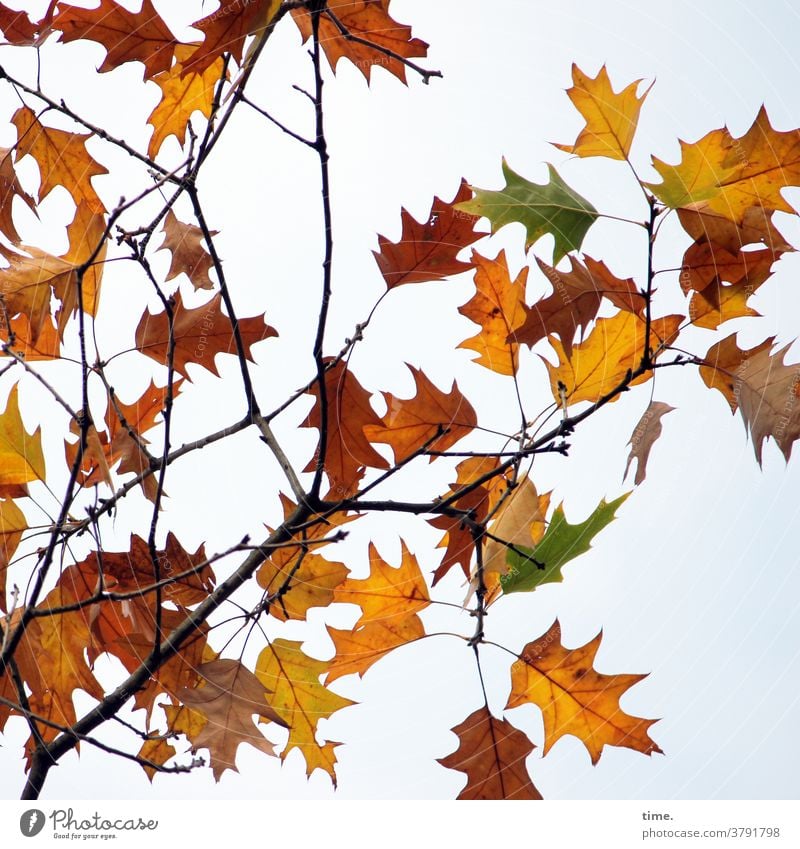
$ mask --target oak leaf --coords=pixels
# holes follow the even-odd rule
[[[536,540],[533,549],[527,549],[521,544],[513,549],[509,549],[506,558],[509,568],[507,573],[499,575],[499,583],[504,593],[525,592],[534,590],[543,584],[563,581],[562,566],[589,550],[594,537],[614,519],[616,511],[631,493],[627,493],[609,503],[602,499],[586,520],[573,525],[567,522],[562,504],[555,508],[548,522],[546,531]]]
[[[631,674],[607,675],[599,673],[592,667],[601,639],[600,635],[579,649],[567,649],[562,645],[560,624],[557,619],[547,632],[527,645],[511,668],[511,690],[506,709],[530,703],[537,705],[542,711],[545,733],[543,754],[547,753],[558,739],[567,734],[575,735],[586,747],[593,763],[597,763],[605,745],[624,746],[648,754],[662,751],[647,733],[654,721],[629,716],[619,707],[619,699],[628,689],[647,676]]]
[[[344,362],[340,361],[326,371],[324,376],[327,417],[326,423],[327,433],[324,469],[329,479],[331,490],[341,497],[354,493],[366,466],[382,469],[389,468],[388,463],[370,444],[364,433],[365,428],[369,426],[382,427],[382,422],[371,406],[369,393],[363,388]],[[311,392],[317,401],[302,426],[323,429],[322,402],[319,386],[315,385]],[[318,453],[309,463],[305,470],[312,471],[316,468]]]
[[[514,340],[532,346],[552,333],[558,335],[567,356],[571,356],[573,343],[576,332],[587,327],[597,316],[604,296],[620,309],[641,314],[645,304],[632,279],[620,279],[613,275],[604,263],[585,256],[584,263],[570,255],[570,272],[560,271],[536,257],[537,264],[553,286],[552,294],[525,308],[526,319],[514,334]]]
[[[176,750],[168,741],[164,736],[146,738],[136,756],[144,761],[162,766],[176,754]],[[157,771],[156,768],[147,763],[141,763],[142,767],[152,783],[154,777]]]
[[[157,75],[153,80],[161,90],[161,99],[148,118],[148,122],[155,129],[148,145],[148,157],[155,158],[164,142],[171,135],[175,135],[180,145],[185,143],[190,120],[195,111],[200,112],[206,119],[210,118],[216,90],[223,71],[224,63],[222,58],[217,59],[200,73],[195,70],[185,71],[184,62],[188,61],[195,49],[194,45],[178,44],[175,49],[176,64],[170,69]]]
[[[582,157],[603,156],[618,160],[627,160],[637,126],[641,107],[652,85],[646,89],[640,97],[637,93],[641,80],[635,80],[618,93],[614,92],[604,64],[594,79],[590,77],[573,64],[572,68],[573,86],[567,90],[567,94],[586,122],[574,145],[555,144],[560,149]]]
[[[202,230],[198,226],[181,222],[170,208],[164,220],[164,230],[165,238],[159,250],[169,250],[172,256],[170,268],[165,280],[170,281],[184,272],[195,289],[213,289],[213,284],[208,274],[213,265],[213,261],[205,246],[205,241]],[[212,236],[217,235],[218,231],[210,231]]]
[[[778,132],[772,126],[763,106],[752,125],[743,136],[734,139],[726,128],[714,130],[692,145],[681,140],[682,160],[674,166],[654,158],[653,165],[663,179],[661,184],[648,184],[648,188],[666,205],[672,208],[688,207],[703,202],[712,211],[738,224],[742,224],[749,209],[756,205],[770,211],[794,212],[781,193],[785,187],[800,185],[800,137],[796,131]]]
[[[629,441],[631,448],[623,477],[627,475],[631,463],[635,458],[638,462],[634,481],[637,486],[645,480],[646,474],[646,468],[651,449],[662,433],[662,427],[661,420],[664,415],[676,409],[665,402],[651,401],[635,428]]]
[[[386,443],[392,447],[396,463],[401,463],[420,449],[439,452],[447,450],[477,427],[477,417],[473,407],[460,391],[455,381],[448,393],[444,393],[435,386],[422,371],[408,365],[414,378],[416,391],[413,397],[404,400],[386,392],[382,393],[388,409],[380,425],[368,424],[362,429],[368,441]]]
[[[457,481],[451,485],[451,491],[445,497],[464,492],[451,504],[454,508],[471,513],[478,523],[483,522],[496,507],[508,487],[505,476],[495,472],[499,465],[497,458],[486,456],[474,456],[464,459],[457,467]],[[462,517],[444,514],[429,520],[430,525],[446,532],[437,546],[446,548],[441,562],[434,573],[432,583],[434,587],[454,565],[459,565],[465,577],[470,578],[472,556],[475,550],[475,539],[469,526]]]
[[[13,161],[11,149],[0,147],[0,231],[13,243],[19,243],[20,239],[13,220],[12,209],[14,197],[18,197],[35,212],[36,208],[33,198],[23,190],[18,180]]]
[[[0,610],[7,613],[6,600],[6,574],[8,566],[19,544],[23,533],[28,527],[26,518],[14,501],[0,498]]]
[[[10,321],[10,328],[6,327],[6,318],[0,310],[0,356],[9,356],[11,351],[23,357],[27,362],[59,359],[61,355],[61,341],[59,337],[58,329],[51,319],[44,320],[34,341],[30,320],[23,312]],[[0,272],[0,281],[3,273]]]
[[[331,0],[326,5],[326,13],[320,17],[319,36],[321,45],[332,69],[336,70],[339,60],[346,57],[370,82],[373,66],[380,66],[406,83],[406,66],[396,57],[363,43],[364,39],[406,59],[425,57],[427,53],[427,43],[411,35],[411,27],[397,23],[390,16],[388,10],[390,0]],[[293,9],[292,14],[304,41],[312,37],[311,13],[305,9]],[[333,20],[332,15],[350,35],[362,40],[357,42],[345,36]]]
[[[142,0],[140,12],[131,12],[111,0],[103,0],[96,9],[87,9],[60,3],[51,28],[61,31],[61,41],[66,43],[78,40],[90,40],[101,44],[108,52],[98,71],[106,72],[132,61],[143,62],[145,79],[151,79],[159,73],[168,71],[172,64],[173,54],[177,41],[152,4],[151,0]]]
[[[493,261],[473,251],[472,257],[476,270],[474,281],[477,292],[468,302],[459,308],[460,313],[481,327],[481,332],[460,343],[460,347],[476,351],[480,356],[474,361],[502,375],[515,375],[518,367],[519,342],[515,334],[525,321],[525,286],[527,278],[527,268],[523,268],[512,283],[503,249]]]
[[[487,707],[481,707],[451,730],[459,737],[459,746],[456,751],[437,761],[444,767],[466,773],[468,780],[466,785],[457,798],[461,800],[496,800],[503,799],[526,800],[542,800],[541,795],[532,783],[525,765],[526,758],[535,748],[526,735],[504,719],[498,719],[491,715]]]
[[[559,362],[557,366],[546,363],[549,372],[553,397],[560,405],[562,385],[570,404],[582,401],[597,402],[621,384],[629,373],[639,368],[644,352],[646,326],[644,318],[634,313],[622,311],[611,317],[598,319],[594,328],[584,341],[573,348],[572,355],[568,357],[560,341],[550,336],[550,341],[558,356]],[[683,316],[670,315],[652,320],[650,328],[650,346],[656,354],[662,345],[672,344],[677,335]],[[652,372],[646,371],[631,381],[628,385],[637,385],[650,379]]]
[[[229,659],[218,659],[199,666],[201,685],[192,689],[185,688],[176,695],[183,703],[207,719],[201,731],[190,739],[194,748],[209,748],[212,770],[217,782],[226,769],[237,771],[235,763],[236,752],[240,743],[249,743],[269,755],[275,754],[273,745],[260,733],[252,720],[253,713],[286,728],[285,723],[266,701],[268,692],[258,678],[238,661]]]
[[[43,125],[32,110],[23,105],[13,114],[12,121],[17,128],[18,138],[16,148],[18,158],[30,154],[37,163],[40,175],[39,199],[43,200],[57,186],[63,186],[72,196],[77,206],[84,200],[94,214],[104,214],[105,208],[91,183],[91,178],[108,173],[107,169],[96,161],[87,151],[86,142],[92,134],[73,133]]]
[[[760,466],[762,462],[763,443],[770,437],[774,439],[788,463],[794,443],[800,436],[800,364],[786,364],[784,360],[790,344],[771,354],[774,337],[749,350],[740,351],[733,335],[710,348],[704,359],[708,364],[700,367],[701,376],[709,387],[718,388],[729,401],[733,413],[738,407],[752,441],[755,454]]]
[[[230,53],[238,63],[241,59],[244,43],[249,35],[262,35],[280,8],[281,0],[236,0],[229,2],[223,2],[220,8],[191,25],[204,33],[204,40],[192,53],[183,60],[183,74],[202,74],[226,53]]]
[[[20,414],[18,396],[18,384],[14,384],[9,394],[5,410],[0,416],[0,497],[18,497],[27,495],[27,484],[32,481],[45,480],[45,464],[41,440],[41,426],[30,435],[25,429]]]
[[[10,9],[3,4],[0,4],[0,29],[6,42],[17,46],[32,45],[36,43],[40,27],[31,21],[25,12]]]
[[[483,234],[474,232],[474,226],[479,217],[455,209],[454,205],[470,198],[472,192],[464,180],[452,201],[445,202],[435,196],[428,220],[423,223],[417,222],[405,209],[401,209],[402,231],[400,241],[392,243],[382,235],[378,236],[379,250],[372,252],[389,289],[406,284],[435,281],[466,271],[472,267],[470,263],[457,259],[457,254],[464,248],[481,238]]]
[[[185,308],[180,292],[174,294],[173,317],[173,337],[175,342],[173,368],[191,380],[186,367],[191,363],[200,366],[219,376],[215,361],[216,355],[222,353],[237,354],[231,319],[221,312],[222,298],[220,292],[204,304],[195,308]],[[166,311],[154,314],[147,310],[140,320],[136,330],[135,339],[137,349],[163,365],[168,365],[169,331],[169,320]],[[252,361],[251,346],[260,341],[279,334],[260,317],[238,318],[238,325],[246,357]]]
[[[546,184],[532,183],[513,171],[503,158],[502,169],[506,185],[500,190],[487,190],[471,187],[475,196],[470,200],[456,205],[459,210],[486,218],[490,221],[492,234],[496,232],[508,223],[517,222],[522,223],[526,230],[526,249],[532,245],[545,234],[551,234],[554,238],[553,264],[557,264],[570,251],[580,249],[587,232],[598,216],[597,210],[585,199],[567,185],[553,166],[548,164],[549,180]]]
[[[328,663],[314,659],[303,653],[299,642],[279,638],[271,642],[260,654],[255,667],[255,675],[272,695],[269,702],[290,729],[288,742],[280,756],[283,761],[292,749],[299,748],[306,761],[308,774],[319,768],[327,772],[335,787],[337,782],[335,771],[336,758],[334,748],[339,744],[329,741],[323,744],[318,743],[316,736],[318,722],[353,702],[333,692],[321,684],[319,678],[330,668]]]

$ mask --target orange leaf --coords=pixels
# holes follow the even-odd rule
[[[45,126],[27,106],[21,106],[11,119],[18,131],[18,141],[16,147],[18,158],[30,154],[37,162],[41,179],[39,197],[42,201],[56,186],[63,186],[72,196],[76,204],[85,201],[93,213],[104,214],[105,208],[91,183],[91,178],[108,173],[107,169],[93,159],[84,145],[92,135],[73,133]]]
[[[460,745],[456,751],[438,761],[443,767],[465,772],[469,780],[457,798],[461,800],[494,800],[503,799],[526,800],[541,800],[541,795],[530,780],[525,764],[526,759],[534,747],[525,734],[517,729],[506,720],[494,718],[486,707],[481,707],[451,730],[459,737]]]
[[[396,463],[400,463],[424,446],[430,451],[446,451],[477,426],[477,417],[473,408],[454,382],[449,393],[445,394],[432,384],[422,371],[409,366],[414,377],[416,388],[416,394],[410,399],[401,399],[388,393],[383,393],[388,408],[381,425],[368,424],[363,427],[364,434],[369,441],[385,443],[392,447]]]
[[[148,123],[153,126],[154,132],[148,146],[148,156],[152,159],[157,155],[167,137],[174,134],[181,145],[185,143],[190,118],[196,110],[208,119],[211,113],[215,91],[223,70],[223,58],[218,58],[202,72],[191,70],[186,72],[183,64],[193,53],[195,46],[180,44],[175,49],[176,64],[169,70],[157,75],[153,80],[161,90],[161,99],[148,118]]]
[[[172,280],[180,274],[185,272],[195,289],[213,289],[213,284],[209,276],[209,271],[212,267],[213,261],[205,246],[205,240],[201,229],[195,225],[185,223],[178,220],[171,208],[164,219],[164,229],[165,239],[159,250],[167,249],[172,253],[172,260],[166,281]],[[213,237],[219,231],[210,231]]]
[[[476,293],[471,300],[459,308],[460,313],[481,327],[479,333],[461,343],[459,347],[477,351],[480,355],[476,362],[500,374],[515,375],[518,367],[518,352],[519,346],[516,333],[525,321],[525,285],[527,277],[527,268],[523,268],[515,280],[511,282],[504,251],[500,252],[494,260],[489,260],[473,250],[472,259],[476,269],[475,279]]]
[[[473,231],[479,217],[454,209],[454,204],[471,199],[472,192],[464,180],[452,201],[444,202],[435,196],[429,219],[424,223],[417,222],[405,209],[401,210],[402,230],[401,239],[396,243],[391,243],[384,236],[378,235],[379,251],[372,251],[389,289],[405,284],[435,281],[469,270],[472,264],[457,259],[456,255],[464,248],[485,235]]]
[[[8,352],[3,350],[6,346],[29,362],[56,359],[60,358],[61,345],[57,328],[51,319],[45,319],[34,343],[29,317],[23,313],[12,319],[10,323],[10,329],[6,328],[5,317],[0,310],[0,336],[7,340],[0,345],[0,356],[8,356]]]
[[[36,207],[33,198],[24,191],[18,181],[11,154],[13,150],[0,147],[0,231],[14,243],[19,243],[20,239],[13,221],[12,210],[14,196],[21,198],[35,213]]]
[[[537,705],[542,711],[545,733],[544,755],[558,739],[567,734],[575,735],[588,749],[593,763],[597,763],[605,745],[624,746],[648,754],[661,751],[648,735],[648,729],[655,721],[628,716],[619,708],[619,699],[623,693],[647,676],[630,674],[610,675],[599,674],[592,666],[601,640],[601,634],[580,649],[565,649],[561,643],[561,629],[557,620],[545,634],[528,644],[511,668],[511,690],[506,709],[530,703]]]
[[[91,40],[99,43],[107,50],[107,56],[98,70],[104,72],[112,70],[127,62],[138,61],[144,63],[144,79],[151,79],[158,73],[168,71],[172,65],[173,53],[177,41],[152,4],[151,0],[142,0],[141,11],[133,13],[111,0],[103,0],[97,9],[87,9],[59,3],[59,12],[54,17],[52,28],[62,32],[61,40],[66,43],[78,40]]]
[[[390,0],[332,0],[326,4],[328,9],[351,35],[388,49],[406,59],[426,57],[428,44],[411,36],[411,27],[399,24],[390,17],[388,10]],[[327,14],[320,17],[319,33],[320,43],[331,66],[335,70],[340,59],[347,58],[370,82],[373,66],[382,67],[406,83],[406,71],[402,62],[372,47],[347,39]],[[305,9],[294,9],[291,13],[305,41],[312,37],[311,14]]]
[[[26,518],[15,502],[10,500],[0,499],[0,610],[6,613],[6,574],[8,566],[17,548],[23,533],[28,527]]]
[[[173,329],[175,343],[173,368],[191,380],[187,371],[187,365],[191,363],[201,366],[219,377],[214,358],[219,353],[237,354],[231,320],[221,312],[222,296],[218,294],[201,306],[191,309],[184,307],[180,291],[174,297],[173,314],[174,318]],[[135,338],[137,348],[166,367],[169,341],[169,320],[165,311],[154,315],[147,310],[143,315],[137,327]],[[261,317],[254,317],[238,319],[238,326],[247,358],[253,361],[250,351],[252,345],[264,339],[279,335]]]

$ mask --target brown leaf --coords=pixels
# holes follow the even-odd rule
[[[184,307],[180,291],[174,295],[173,314],[174,318],[173,331],[175,343],[173,367],[191,381],[186,367],[191,362],[220,376],[214,361],[217,353],[237,354],[231,320],[221,312],[222,297],[219,293],[203,305],[191,309]],[[169,321],[166,311],[154,314],[148,310],[143,315],[137,327],[135,336],[137,349],[166,366],[168,361]],[[238,318],[238,326],[247,358],[252,362],[251,345],[279,334],[260,317]]]
[[[331,0],[326,5],[346,30],[352,35],[388,49],[394,53],[407,59],[427,56],[427,43],[411,36],[411,27],[399,24],[390,17],[388,10],[390,0]],[[320,17],[319,39],[332,70],[336,68],[340,59],[347,58],[370,82],[373,66],[382,67],[406,83],[406,69],[402,62],[374,48],[345,38],[327,14]],[[293,9],[292,14],[305,42],[312,36],[311,13],[304,9]]]
[[[601,640],[600,634],[583,647],[570,650],[562,646],[560,625],[557,619],[547,632],[527,645],[511,668],[512,687],[506,709],[530,703],[537,705],[542,711],[545,733],[544,755],[558,739],[567,734],[575,735],[588,749],[593,764],[598,762],[604,745],[623,746],[648,754],[662,751],[648,735],[648,729],[656,721],[637,718],[625,714],[619,706],[619,699],[628,689],[647,676],[630,674],[610,675],[599,674],[592,666]]]
[[[6,600],[6,574],[8,566],[18,546],[24,531],[28,529],[27,521],[23,513],[13,500],[0,499],[0,610],[7,613]]]
[[[170,208],[164,220],[165,239],[159,250],[168,249],[172,255],[171,265],[165,281],[172,280],[180,274],[185,273],[196,290],[201,289],[213,289],[213,284],[209,276],[209,271],[213,265],[212,259],[206,248],[202,230],[195,225],[181,222]],[[217,235],[218,231],[210,231],[212,236]]]
[[[363,388],[344,362],[340,361],[325,373],[327,420],[327,436],[324,468],[329,479],[331,490],[339,497],[345,497],[355,492],[365,466],[383,469],[389,468],[387,461],[375,451],[364,434],[365,428],[369,426],[382,427],[382,423],[370,404],[370,395]],[[315,385],[311,392],[317,401],[302,426],[322,429],[321,401],[319,387]],[[317,454],[304,471],[312,471],[316,468]]]
[[[785,364],[784,359],[790,344],[771,354],[774,336],[750,350],[740,351],[732,336],[711,347],[705,358],[707,364],[700,367],[701,376],[709,387],[718,388],[728,400],[733,412],[738,407],[750,435],[757,460],[762,465],[763,442],[772,436],[788,463],[794,443],[800,436],[800,364]]]
[[[405,284],[435,281],[469,270],[473,265],[455,258],[461,250],[481,238],[484,234],[474,232],[474,226],[479,217],[453,209],[455,204],[470,199],[472,192],[464,180],[452,201],[445,202],[435,196],[429,219],[424,223],[417,222],[405,209],[401,209],[402,231],[400,240],[396,243],[389,242],[383,235],[378,235],[379,247],[373,254],[389,289]]]
[[[95,9],[87,9],[60,3],[58,11],[53,20],[52,28],[62,32],[61,41],[90,40],[101,44],[107,51],[106,57],[99,69],[100,73],[110,71],[128,62],[137,61],[144,63],[144,79],[152,79],[156,74],[170,70],[177,41],[152,4],[151,0],[142,0],[141,11],[133,13],[111,0],[101,0],[101,4]]]
[[[627,475],[632,460],[637,459],[637,467],[634,484],[638,485],[644,481],[646,476],[646,468],[650,452],[655,441],[660,437],[662,430],[661,418],[675,408],[663,402],[657,401],[651,401],[642,417],[636,426],[629,441],[631,448],[623,477]]]
[[[31,22],[26,13],[10,9],[3,4],[0,4],[0,28],[7,43],[19,46],[26,45],[32,45],[36,43],[39,26]]]
[[[446,757],[437,760],[446,768],[466,772],[468,779],[466,785],[457,798],[461,800],[493,800],[504,799],[527,800],[542,800],[541,795],[532,783],[525,765],[526,759],[534,747],[525,734],[517,729],[506,720],[494,718],[485,706],[474,712],[452,730],[459,738],[459,748]]]
[[[553,286],[553,294],[524,309],[526,316],[522,325],[516,330],[512,341],[532,346],[552,333],[557,334],[568,357],[571,356],[574,337],[578,329],[585,329],[597,316],[603,297],[607,298],[620,309],[639,314],[644,310],[644,301],[639,295],[632,279],[621,280],[613,275],[604,263],[584,256],[585,265],[572,256],[568,256],[571,266],[570,272],[562,272],[537,258],[538,265]]]
[[[183,73],[202,74],[225,53],[229,52],[238,63],[241,59],[244,43],[248,35],[259,34],[264,31],[279,9],[281,0],[234,0],[228,3],[224,1],[218,10],[191,24],[204,33],[204,42],[185,60]]]
[[[266,701],[268,691],[256,677],[237,660],[218,659],[200,666],[198,671],[202,680],[201,685],[193,689],[183,689],[177,695],[182,702],[207,719],[200,733],[190,738],[194,748],[208,748],[211,755],[211,764],[215,779],[219,781],[225,769],[237,770],[235,764],[236,752],[240,743],[246,742],[270,755],[275,754],[273,745],[259,732],[252,720],[253,713],[287,728],[285,723]]]

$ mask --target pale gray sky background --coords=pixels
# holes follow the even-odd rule
[[[604,629],[597,667],[604,673],[651,672],[621,702],[629,714],[663,719],[650,730],[665,756],[608,748],[595,768],[581,743],[567,736],[541,759],[541,719],[532,706],[507,714],[538,745],[528,765],[545,798],[796,798],[800,599],[796,532],[800,491],[800,456],[786,468],[774,444],[767,445],[760,471],[740,419],[689,369],[659,373],[654,396],[675,406],[651,457],[647,479],[588,553],[565,569],[565,583],[499,601],[487,621],[488,637],[518,650],[560,618],[567,647],[582,645]],[[800,69],[795,60],[799,16],[789,2],[745,3],[501,2],[394,0],[391,14],[431,44],[427,65],[445,73],[426,87],[411,75],[409,88],[377,69],[370,89],[346,62],[326,89],[336,233],[335,303],[330,326],[331,353],[367,313],[383,285],[371,255],[377,232],[398,238],[401,205],[421,219],[435,194],[451,198],[462,176],[480,187],[499,188],[501,156],[529,180],[544,181],[546,161],[603,212],[640,219],[643,203],[622,163],[571,160],[546,142],[572,142],[582,123],[565,94],[573,61],[592,76],[604,62],[617,89],[634,79],[657,80],[642,112],[634,159],[650,180],[649,153],[676,162],[679,137],[691,141],[726,123],[736,136],[746,131],[763,101],[776,129],[800,127]],[[312,155],[244,111],[209,165],[205,188],[241,316],[264,311],[283,336],[256,348],[258,385],[265,398],[279,400],[303,381],[289,366],[304,362],[315,315],[301,312],[319,286],[317,169]],[[339,798],[452,798],[464,779],[434,762],[458,745],[449,731],[481,703],[475,667],[462,644],[436,639],[403,649],[374,667],[361,683],[352,676],[335,683],[335,690],[362,703],[319,726],[326,738],[345,742],[339,749]],[[454,310],[472,295],[468,274],[449,284],[405,287],[378,313],[350,363],[364,386],[407,394],[411,381],[402,365],[385,367],[383,355],[421,366],[444,389],[453,375],[490,424],[514,409],[511,383],[472,364],[468,352],[451,349],[472,331]],[[308,780],[297,752],[281,763],[242,745],[238,768],[215,786],[210,770],[148,781],[140,769],[84,747],[51,773],[45,792],[47,798],[331,798],[330,781],[319,771]],[[253,433],[175,469],[167,518],[187,549],[220,550],[237,536],[277,520],[276,471],[263,460]],[[601,498],[621,495],[628,437],[650,398],[648,383],[601,412],[574,435],[572,457],[538,459],[532,476],[541,492],[553,487],[571,522],[583,519]],[[152,107],[135,85],[138,68],[115,71],[101,79],[102,98],[53,65],[44,51],[44,86],[146,148],[142,122]],[[289,87],[310,77],[296,29],[286,22],[276,33],[250,95],[295,129],[309,127],[307,103]],[[785,343],[800,333],[797,257],[789,257],[753,303],[763,314],[739,340],[750,346],[775,333]],[[237,418],[239,392],[200,371],[180,400],[188,438]],[[584,247],[618,274],[642,280],[644,245],[637,228],[599,222]],[[401,532],[427,572],[436,565],[436,536],[404,518],[381,523],[377,544],[388,560],[397,557]],[[108,321],[100,344],[117,345],[114,303],[155,305],[144,282],[107,277],[100,314]],[[16,797],[23,781],[18,746],[26,730],[12,724],[0,756],[0,793]],[[509,693],[508,656],[487,648],[483,665],[496,714]],[[520,382],[534,412],[549,402],[549,389],[538,357],[526,355]],[[308,641],[306,650],[324,659],[333,651],[316,612],[309,627],[295,625],[273,632]],[[489,257],[505,246],[513,272],[525,262],[519,231],[509,228],[479,249]],[[304,463],[314,434],[292,435],[308,404],[280,427]],[[366,533],[354,525],[348,564],[361,577],[366,571]],[[423,613],[431,628],[472,629],[463,613]],[[685,241],[676,229],[665,234],[661,265],[678,265]],[[464,598],[458,577],[452,573],[441,585],[449,601]],[[778,225],[800,247],[800,229],[783,216]],[[115,529],[121,541],[137,523],[121,514]],[[422,469],[431,484],[446,485],[453,475]],[[244,483],[233,487],[232,459],[244,464]],[[530,271],[529,297],[545,288],[537,272]],[[228,357],[219,370],[235,383],[235,362]],[[182,3],[155,3],[163,14],[177,15]],[[551,242],[543,238],[534,252],[550,261]],[[0,106],[8,117],[16,103],[4,90]],[[714,337],[698,333],[694,338],[701,353]],[[0,61],[20,69],[15,52]],[[681,304],[662,301],[663,313]],[[800,189],[786,195],[800,204]]]

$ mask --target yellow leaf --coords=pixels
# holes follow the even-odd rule
[[[557,148],[582,157],[601,156],[619,160],[627,160],[637,126],[641,106],[651,87],[640,96],[636,95],[640,80],[634,81],[617,94],[613,90],[604,64],[595,78],[589,77],[574,64],[572,65],[573,87],[567,90],[568,95],[587,123],[573,145],[556,144]]]
[[[37,480],[45,480],[45,466],[41,441],[41,429],[37,428],[32,434],[28,434],[24,428],[19,410],[18,393],[18,384],[15,384],[10,393],[5,411],[0,417],[0,496],[16,497],[27,494],[27,483]]]

